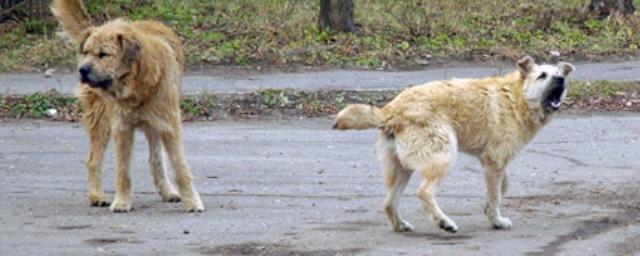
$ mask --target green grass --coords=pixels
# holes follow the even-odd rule
[[[249,93],[229,94],[206,94],[184,97],[181,103],[183,119],[187,121],[253,118],[294,117],[314,117],[331,115],[336,113],[348,104],[357,103],[364,103],[381,106],[392,100],[400,92],[396,90],[372,91],[326,90],[309,92],[290,89],[267,89]],[[578,112],[597,110],[622,111],[631,111],[640,112],[640,82],[627,82],[598,81],[594,82],[571,82],[563,109]],[[5,96],[0,95],[0,120],[11,118],[18,119],[27,118],[44,119],[46,111],[51,108],[58,110],[58,115],[50,119],[61,121],[78,121],[82,111],[77,98],[53,92],[37,93],[29,95]]]
[[[566,96],[571,100],[583,100],[595,98],[610,98],[618,96],[623,96],[627,95],[635,99],[640,99],[640,84],[637,82],[624,82],[602,81],[592,83],[588,82],[580,83],[574,83]]]
[[[547,60],[549,51],[560,51],[565,59],[577,59],[606,58],[612,55],[622,56],[638,52],[640,42],[638,14],[631,17],[612,17],[608,19],[600,19],[583,11],[588,0],[517,0],[513,1],[481,0],[440,1],[436,0],[356,0],[356,21],[360,26],[360,32],[355,34],[340,34],[318,31],[315,27],[319,2],[308,0],[219,0],[215,1],[195,0],[182,1],[168,0],[149,1],[143,0],[89,1],[88,9],[98,23],[116,17],[127,16],[134,20],[145,19],[161,20],[175,29],[184,40],[185,51],[188,65],[326,65],[342,67],[410,67],[434,60],[491,60],[512,59],[526,53]],[[21,20],[15,29],[10,29],[0,37],[0,71],[23,71],[40,70],[48,66],[73,66],[75,47],[65,45],[55,34],[56,23],[50,16],[40,19]],[[640,0],[636,0],[636,5],[640,8]]]
[[[18,119],[23,118],[33,118],[37,119],[46,117],[45,112],[50,109],[55,109],[63,113],[62,117],[69,116],[78,116],[81,111],[77,98],[61,95],[54,92],[48,92],[44,93],[36,93],[24,96],[0,96],[0,117],[7,118],[14,118]]]

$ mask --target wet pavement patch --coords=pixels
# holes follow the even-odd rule
[[[441,241],[439,242],[435,242],[432,244],[437,245],[447,245],[445,246],[458,245],[464,243],[460,241]]]
[[[636,255],[634,254],[640,252],[640,243],[637,241],[640,241],[640,235],[636,235],[638,236],[628,238],[623,242],[616,245],[616,250],[617,254],[622,255]]]
[[[473,238],[472,236],[466,235],[460,235],[438,234],[433,233],[413,232],[408,232],[406,233],[402,233],[404,236],[412,238],[422,238],[433,241],[442,242],[447,242],[458,241],[467,240]]]
[[[381,223],[370,221],[346,221],[344,222],[332,223],[324,226],[313,228],[313,230],[322,231],[361,231],[368,227],[375,227],[384,225]]]
[[[134,234],[137,232],[130,230],[116,230],[112,232],[115,232],[113,233],[124,234]]]
[[[366,208],[360,206],[360,207],[349,209],[348,209],[343,212],[348,213],[363,213],[368,212],[370,211]]]
[[[199,252],[203,255],[213,255],[230,256],[245,255],[268,256],[318,256],[353,255],[363,250],[357,248],[349,249],[326,249],[302,251],[300,250],[295,250],[292,246],[284,244],[273,244],[249,242],[250,243],[231,244],[219,246],[211,248],[201,248]]]
[[[588,203],[600,205],[605,207],[620,210],[612,216],[605,216],[583,221],[577,224],[578,228],[568,234],[559,236],[554,240],[541,248],[537,251],[527,253],[527,255],[555,255],[561,253],[563,245],[576,240],[586,240],[590,238],[607,232],[611,230],[634,224],[640,223],[640,206],[627,204],[633,201],[640,191],[637,187],[628,188],[620,187],[617,191],[603,190],[594,190],[598,193],[592,193],[583,199]],[[633,245],[629,246],[623,243],[620,249],[626,246],[628,251],[638,250],[637,241],[634,241]]]
[[[616,218],[605,217],[598,219],[585,221],[581,224],[579,224],[579,228],[568,234],[559,236],[553,241],[543,247],[539,251],[527,253],[528,256],[539,255],[555,255],[561,252],[561,247],[567,243],[576,240],[585,240],[597,235],[604,233],[612,229],[619,227],[625,223],[621,220]]]
[[[29,194],[34,192],[30,190],[13,190],[15,191],[11,191],[8,193],[15,194]]]
[[[142,242],[143,241],[127,238],[92,238],[94,239],[89,239],[85,240],[86,243],[93,246],[102,246],[114,244],[141,244]]]
[[[56,226],[55,229],[64,231],[71,230],[76,230],[87,229],[93,227],[90,225],[68,225],[66,226]]]

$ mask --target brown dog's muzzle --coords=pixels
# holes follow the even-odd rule
[[[86,64],[79,68],[78,73],[79,71],[81,82],[89,85],[90,87],[106,89],[112,86],[113,82],[113,80],[109,78],[105,79],[98,79],[94,73],[92,64]]]

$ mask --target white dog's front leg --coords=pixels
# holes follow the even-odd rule
[[[485,173],[487,192],[486,204],[484,210],[485,214],[495,229],[508,229],[512,226],[512,222],[507,218],[501,216],[499,207],[501,199],[501,193],[502,183],[504,175],[504,169],[501,168],[497,169],[491,168],[487,168]]]

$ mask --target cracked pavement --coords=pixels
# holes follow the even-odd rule
[[[147,162],[147,147],[142,135],[138,132],[131,171],[134,191],[133,212],[121,214],[110,213],[107,208],[90,208],[86,197],[87,177],[84,164],[89,142],[80,124],[39,121],[10,121],[0,124],[0,246],[0,255],[62,254],[67,255],[242,255],[554,255],[583,255],[640,254],[640,114],[604,113],[591,115],[561,115],[541,132],[508,167],[511,185],[501,208],[503,215],[515,222],[511,231],[492,230],[482,211],[484,199],[484,178],[481,165],[474,159],[463,154],[439,188],[437,198],[441,207],[461,228],[457,234],[447,234],[429,223],[415,195],[420,176],[414,175],[400,202],[400,211],[417,229],[409,233],[393,233],[382,211],[382,203],[386,193],[381,171],[374,152],[376,134],[374,130],[341,132],[331,130],[331,119],[305,119],[301,120],[186,123],[184,127],[187,157],[207,211],[203,213],[184,213],[180,204],[161,202],[153,186]],[[105,160],[104,183],[108,196],[113,197],[115,156],[111,146]]]
[[[474,78],[505,74],[515,69],[515,63],[508,63],[476,63],[460,65],[456,67],[434,68],[429,67],[423,70],[409,71],[393,71],[331,70],[307,72],[278,72],[268,71],[264,72],[225,67],[216,67],[216,69],[203,72],[193,72],[185,76],[183,80],[183,93],[188,96],[206,92],[225,93],[236,93],[249,92],[265,88],[276,89],[292,88],[305,91],[322,90],[368,90],[399,89],[436,80],[456,78]],[[74,74],[57,73],[48,79],[42,74],[0,74],[0,94],[27,94],[54,89],[64,94],[73,94],[78,83],[78,77]],[[575,63],[576,69],[569,78],[576,81],[613,80],[638,81],[640,72],[640,61],[628,61],[626,62],[598,63]]]

